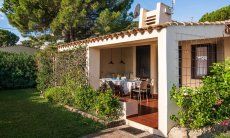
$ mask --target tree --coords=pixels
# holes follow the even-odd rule
[[[57,38],[54,36],[47,34],[46,35],[42,35],[38,36],[34,37],[36,36],[30,36],[28,40],[25,40],[21,42],[22,44],[23,45],[29,47],[39,48],[47,42],[50,45],[56,44]]]
[[[230,18],[230,5],[223,7],[217,10],[210,13],[206,13],[204,16],[203,14],[202,18],[198,21],[203,22],[207,21],[211,22],[216,21],[220,21],[229,20]]]
[[[9,20],[11,24],[19,29],[22,33],[27,34],[34,34],[34,32],[43,33],[52,33],[56,36],[60,37],[64,37],[66,41],[72,41],[87,38],[93,36],[96,34],[103,34],[110,33],[116,31],[120,31],[124,29],[131,24],[132,18],[132,14],[129,14],[128,11],[131,7],[133,0],[74,0],[10,0],[5,0],[1,11],[5,13]],[[105,28],[103,27],[105,24]]]
[[[0,29],[0,47],[11,46],[15,45],[19,40],[19,37],[13,33],[9,31]]]
[[[83,1],[75,0],[62,0],[61,8],[57,16],[54,21],[51,25],[51,29],[56,35],[61,34],[65,35],[68,41],[73,41],[76,39],[82,39],[90,37],[95,35],[95,33],[100,35],[101,34],[110,33],[115,31],[113,30],[119,31],[127,27],[131,23],[132,19],[131,15],[127,13],[133,2],[133,0],[87,0]],[[102,28],[110,28],[105,30]]]
[[[50,31],[50,24],[56,16],[58,14],[60,6],[60,0],[4,0],[3,6],[1,10],[7,17],[11,25],[17,28],[24,35],[30,35],[39,32],[45,33],[44,32]]]
[[[122,13],[118,11],[119,12],[110,12],[110,10],[109,9],[105,9],[104,11],[100,13],[99,18],[97,18],[96,23],[96,30],[95,28],[96,33],[101,34],[106,34],[115,32],[120,31],[121,31],[125,28],[131,25],[132,20],[133,20],[132,16],[127,16],[126,14],[122,15]]]

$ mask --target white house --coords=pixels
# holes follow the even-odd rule
[[[80,45],[86,45],[88,52],[87,58],[88,68],[88,75],[91,86],[96,89],[100,87],[100,79],[107,78],[111,73],[116,74],[128,73],[130,78],[147,78],[154,80],[151,84],[151,93],[156,95],[159,97],[154,101],[158,103],[154,108],[155,113],[149,114],[154,116],[152,121],[157,125],[153,128],[145,119],[145,115],[140,116],[143,120],[140,122],[127,118],[127,124],[161,135],[166,136],[174,124],[170,119],[170,115],[175,114],[177,109],[173,102],[170,99],[170,91],[173,85],[196,87],[200,85],[200,78],[203,76],[208,74],[209,66],[214,62],[222,61],[230,56],[230,22],[226,21],[197,23],[193,22],[178,22],[172,20],[169,6],[162,3],[157,3],[157,10],[149,11],[145,9],[141,9],[140,14],[139,28],[133,29],[93,38],[91,38],[58,46],[58,51],[60,52],[72,49]],[[114,64],[109,64],[111,60]],[[131,106],[138,108],[140,106]],[[128,110],[135,111],[132,109],[126,109]],[[125,62],[124,64],[120,62],[121,61]]]

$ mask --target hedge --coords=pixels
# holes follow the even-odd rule
[[[34,87],[36,84],[35,79],[36,81],[36,66],[35,61],[33,56],[25,54],[26,53],[16,54],[14,53],[0,52],[0,89],[8,89],[25,88]]]

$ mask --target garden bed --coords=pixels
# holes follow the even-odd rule
[[[104,125],[109,128],[120,126],[125,124],[125,120],[122,119],[118,120],[109,121],[101,119],[95,116],[90,114],[74,108],[70,106],[66,105],[64,107],[70,111],[76,113],[80,114],[84,117],[89,118],[95,121],[96,122],[98,122]]]

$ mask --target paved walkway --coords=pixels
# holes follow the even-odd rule
[[[162,138],[162,137],[155,135],[153,135],[149,133],[132,127],[125,125],[117,127],[114,128],[110,128],[105,130],[103,130],[97,133],[88,135],[83,137],[84,138]]]

